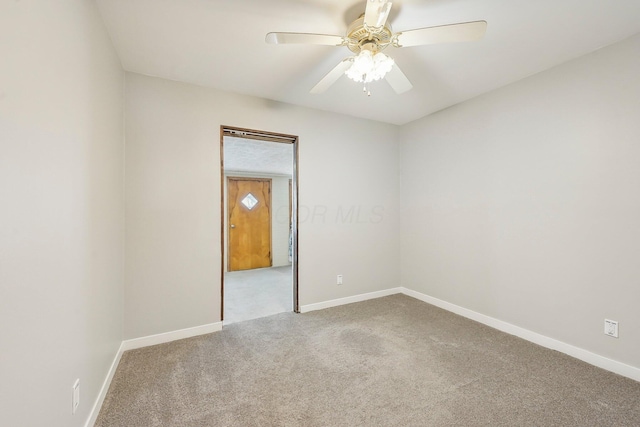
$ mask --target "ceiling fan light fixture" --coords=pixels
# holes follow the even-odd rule
[[[394,64],[394,60],[388,56],[380,52],[373,54],[371,50],[363,49],[357,56],[353,57],[353,64],[345,72],[346,75],[355,82],[368,83],[382,79],[392,68]]]
[[[306,44],[339,46],[346,47],[356,55],[343,59],[309,91],[313,94],[323,93],[344,74],[355,82],[364,83],[363,91],[369,95],[368,84],[384,77],[396,94],[403,94],[414,87],[407,77],[391,58],[380,52],[389,46],[398,48],[443,43],[473,41],[481,39],[485,34],[487,25],[486,21],[474,21],[421,28],[394,33],[388,20],[393,0],[366,0],[365,12],[349,25],[345,36],[304,33],[267,33],[266,42],[272,44]]]

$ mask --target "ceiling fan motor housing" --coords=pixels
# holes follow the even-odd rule
[[[371,50],[375,52],[380,51],[387,47],[392,42],[393,34],[390,24],[386,23],[383,27],[377,28],[373,28],[365,27],[363,15],[349,26],[346,37],[348,41],[347,46],[351,51],[357,54],[364,49]]]

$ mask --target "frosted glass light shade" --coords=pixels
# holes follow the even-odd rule
[[[392,68],[394,64],[393,59],[384,54],[379,52],[374,55],[370,50],[362,50],[357,56],[353,58],[353,63],[349,69],[345,73],[349,78],[357,82],[369,83],[370,82],[382,79]]]

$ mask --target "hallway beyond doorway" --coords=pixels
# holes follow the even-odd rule
[[[225,285],[224,300],[224,324],[228,324],[267,316],[280,313],[293,311],[292,278],[292,266],[282,266],[278,267],[229,272],[225,273],[224,281]]]

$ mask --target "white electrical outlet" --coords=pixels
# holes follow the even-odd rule
[[[337,275],[337,285],[342,285],[343,283],[343,275]]]
[[[74,384],[72,388],[72,414],[75,414],[77,409],[79,405],[80,396],[79,379],[77,379]]]
[[[607,319],[605,319],[604,324],[604,332],[606,335],[618,338],[618,321],[611,320]]]

